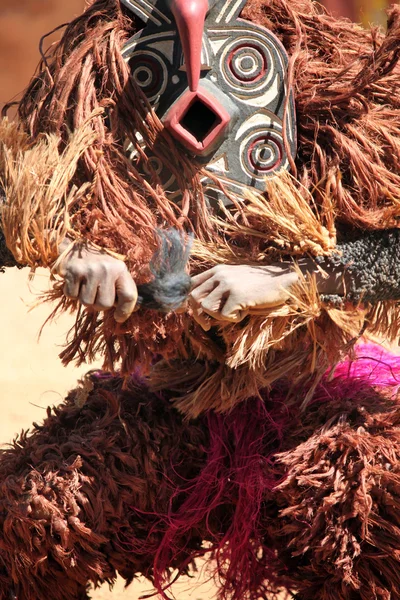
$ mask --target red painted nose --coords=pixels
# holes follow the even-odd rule
[[[196,92],[199,84],[201,68],[202,36],[203,36],[205,20],[209,7],[208,0],[170,0],[171,10],[175,18],[183,49],[187,71],[188,80],[190,91]]]

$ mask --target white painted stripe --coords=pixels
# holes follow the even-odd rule
[[[235,12],[239,9],[241,4],[242,4],[242,0],[237,0],[233,6],[231,11],[228,14],[225,19],[226,24],[227,23],[231,21],[235,15]]]
[[[133,0],[125,0],[125,4],[140,18],[145,22],[149,21],[149,20],[156,24],[157,26],[161,26],[162,22],[152,16],[151,12],[148,12],[142,5],[137,2]]]
[[[223,16],[228,8],[229,8],[229,0],[227,0],[225,4],[223,6],[220,12],[216,18],[216,22],[218,23],[222,20]]]
[[[127,5],[131,8],[133,12],[139,16],[144,22],[151,21],[157,26],[161,26],[163,21],[164,22],[171,25],[171,21],[159,10],[149,2],[146,0],[124,0]],[[156,13],[160,18],[159,20],[155,15]]]
[[[168,24],[171,24],[171,20],[164,14],[151,3],[146,0],[142,0],[142,2],[145,2],[148,8],[152,13],[156,13],[160,18],[162,20]]]

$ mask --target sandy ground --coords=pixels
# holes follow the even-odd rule
[[[42,270],[30,285],[31,291],[28,286],[28,270],[9,269],[5,274],[0,274],[0,293],[3,318],[0,337],[0,399],[2,410],[0,422],[0,443],[5,444],[11,441],[17,433],[30,427],[33,421],[41,421],[45,415],[45,410],[48,405],[59,404],[65,396],[67,391],[74,386],[79,376],[88,370],[88,366],[78,369],[74,367],[64,368],[58,360],[57,355],[65,337],[65,333],[72,322],[70,318],[64,316],[55,324],[46,326],[38,342],[38,332],[50,311],[50,306],[41,304],[29,313],[29,308],[37,302],[40,290],[46,288],[48,279],[46,272]],[[112,593],[106,586],[93,593],[93,600],[138,600],[142,594],[151,591],[151,585],[147,582],[135,582],[129,589],[124,591],[123,582],[119,580]],[[214,596],[211,584],[190,580],[183,580],[173,588],[177,600],[208,600]]]

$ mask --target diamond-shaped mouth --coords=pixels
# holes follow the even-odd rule
[[[202,143],[213,130],[221,124],[221,117],[207,106],[203,101],[198,98],[196,98],[181,119],[180,124],[184,129],[198,141]]]
[[[209,153],[222,143],[224,136],[224,132],[230,120],[230,115],[212,95],[200,89],[195,92],[186,92],[170,109],[166,115],[164,121],[165,126],[178,141],[188,149],[194,153],[200,155]]]

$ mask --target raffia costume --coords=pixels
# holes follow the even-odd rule
[[[239,323],[218,323],[205,333],[188,312],[166,314],[143,307],[122,326],[114,321],[112,311],[100,315],[78,308],[75,328],[61,359],[84,361],[102,352],[108,372],[118,367],[120,375],[93,374],[29,436],[23,435],[0,459],[0,600],[86,599],[88,583],[114,582],[117,571],[129,582],[140,573],[153,580],[159,592],[168,596],[168,579],[173,570],[190,572],[197,557],[210,553],[223,599],[273,598],[279,589],[289,589],[301,599],[400,599],[399,452],[398,358],[372,345],[352,347],[362,335],[397,339],[399,326],[398,232],[400,177],[399,7],[391,10],[386,34],[334,19],[308,0],[254,0],[238,3],[210,2],[210,15],[225,14],[228,28],[239,9],[251,33],[266,28],[265,36],[290,57],[278,70],[282,101],[267,115],[273,125],[267,134],[278,155],[252,186],[246,179],[238,192],[228,172],[199,159],[176,143],[177,130],[163,116],[154,63],[157,47],[145,50],[146,62],[137,63],[137,33],[150,19],[156,45],[161,35],[153,21],[169,17],[169,32],[175,32],[168,3],[98,0],[66,28],[60,44],[50,49],[20,104],[18,126],[4,119],[0,126],[0,172],[5,195],[1,222],[8,249],[1,247],[2,264],[54,265],[59,241],[66,236],[90,242],[125,260],[136,282],[149,281],[149,262],[157,246],[157,227],[195,233],[189,272],[196,273],[221,263],[257,263],[313,257],[322,268],[346,268],[353,276],[344,297],[320,297],[313,278],[303,278],[284,307],[249,316]],[[58,310],[76,309],[56,282],[51,298],[59,301]],[[226,60],[231,76],[238,65],[251,68],[232,48]],[[267,162],[274,152],[268,149],[256,155]],[[267,76],[267,59],[256,77]],[[253,146],[242,155],[250,159],[257,149]],[[210,75],[209,89],[220,99]],[[252,53],[261,50],[257,44],[249,44]]]

